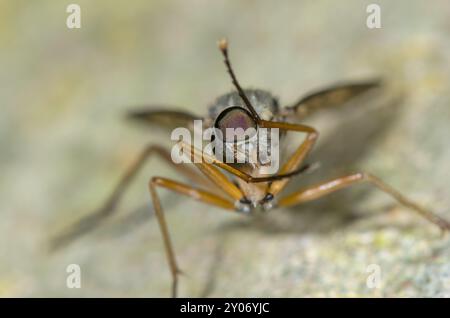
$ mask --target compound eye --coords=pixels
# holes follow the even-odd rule
[[[243,108],[239,107],[230,107],[221,112],[217,118],[215,122],[214,127],[220,130],[222,134],[223,138],[225,142],[230,142],[241,141],[246,140],[252,137],[256,133],[257,125],[250,113],[250,112]]]

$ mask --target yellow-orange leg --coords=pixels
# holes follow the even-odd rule
[[[317,134],[314,129],[308,126],[271,122],[278,127],[284,124],[289,127],[293,126],[297,128],[297,131],[303,132],[308,131],[314,136],[309,136],[300,147],[307,148],[300,151],[300,160],[295,159],[299,156],[296,152],[293,156],[297,165],[292,164],[284,169],[285,173],[276,174],[265,177],[255,177],[236,168],[199,149],[196,148],[190,144],[183,141],[178,141],[178,146],[182,148],[184,154],[191,153],[191,160],[199,161],[203,163],[202,165],[212,167],[212,165],[218,167],[243,180],[248,183],[273,182],[277,180],[284,180],[301,173],[308,169],[310,166],[300,166],[309,151],[312,147],[314,142],[317,138]]]
[[[209,187],[214,186],[209,181],[196,171],[184,165],[180,165],[174,164],[171,158],[170,152],[166,149],[158,145],[153,144],[146,147],[132,165],[127,170],[121,178],[112,192],[101,206],[101,207],[94,212],[79,220],[63,233],[57,236],[51,240],[51,248],[54,250],[62,247],[68,244],[77,238],[87,233],[98,225],[103,221],[114,214],[117,206],[125,191],[146,162],[155,154],[178,170],[182,174],[191,180]]]
[[[312,149],[319,135],[319,133],[312,127],[304,125],[279,122],[265,121],[261,121],[260,126],[267,128],[278,128],[287,131],[291,131],[302,132],[306,133],[305,139],[297,149],[291,156],[287,161],[281,168],[279,172],[280,175],[287,174],[298,169],[304,161],[306,157]],[[290,179],[285,177],[284,179],[275,181],[270,185],[269,189],[269,193],[275,196],[285,188]]]
[[[357,183],[366,182],[373,185],[382,191],[388,194],[398,202],[416,212],[437,226],[443,231],[450,230],[450,223],[444,219],[407,198],[399,192],[376,177],[370,174],[364,173],[357,173],[329,181],[307,188],[300,190],[280,199],[279,202],[279,206],[286,207],[317,199],[333,192],[350,186]]]
[[[198,189],[192,187],[166,178],[158,177],[153,177],[149,184],[149,188],[155,212],[160,228],[164,243],[166,255],[172,276],[172,296],[176,298],[177,294],[178,276],[180,272],[176,259],[167,225],[163,211],[156,189],[158,186],[190,197],[199,201],[218,207],[234,211],[234,202],[221,197],[212,193]]]

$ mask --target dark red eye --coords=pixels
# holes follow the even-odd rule
[[[223,135],[223,139],[227,142],[239,141],[247,139],[251,137],[256,132],[257,126],[249,111],[241,107],[231,107],[226,109],[219,114],[215,122],[214,127],[219,129]],[[250,128],[253,130],[247,130]]]

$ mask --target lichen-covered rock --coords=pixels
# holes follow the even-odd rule
[[[50,236],[100,205],[127,166],[131,164],[143,146],[150,142],[168,143],[169,136],[134,127],[122,120],[122,115],[130,106],[151,103],[174,105],[202,115],[208,103],[232,88],[215,41],[225,35],[230,41],[230,55],[242,85],[272,90],[284,106],[308,91],[338,81],[381,76],[386,82],[385,89],[361,98],[341,110],[307,120],[322,132],[311,160],[320,162],[320,169],[291,183],[290,189],[360,170],[374,173],[415,200],[450,220],[450,144],[450,53],[448,1],[435,1],[432,6],[425,1],[378,1],[382,11],[382,29],[367,29],[366,1],[284,2],[282,6],[272,1],[239,2],[221,1],[134,1],[130,3],[79,1],[82,12],[82,29],[70,30],[65,27],[65,7],[50,0],[24,3],[9,1],[0,9],[0,82],[2,89],[2,115],[0,119],[0,257],[0,296],[169,296],[170,279],[158,226],[152,212],[146,181],[155,174],[178,179],[178,175],[157,159],[152,159],[130,188],[116,215],[91,234],[53,255],[47,249]],[[391,297],[450,297],[450,240],[430,224],[369,186],[358,186],[292,209],[276,210],[263,218],[253,219],[225,212],[161,191],[180,266],[186,274],[180,278],[181,296],[306,297],[324,296]],[[81,265],[81,289],[69,289],[66,285],[68,264]]]

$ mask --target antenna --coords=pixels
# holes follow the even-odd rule
[[[259,116],[250,102],[246,96],[243,90],[238,82],[236,77],[234,73],[228,56],[228,43],[226,39],[221,39],[218,43],[219,48],[221,51],[224,57],[224,61],[226,65],[227,69],[228,72],[232,80],[232,82],[236,88],[238,92],[240,97],[241,97],[254,119],[257,123],[261,122],[261,120]]]

